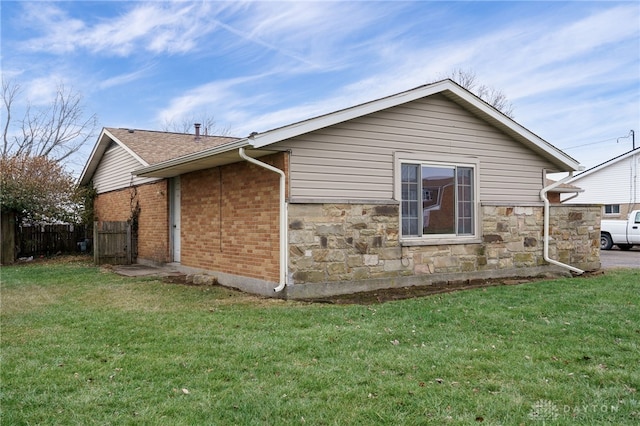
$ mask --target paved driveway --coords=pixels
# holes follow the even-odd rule
[[[600,256],[601,264],[603,269],[606,269],[618,267],[640,268],[640,246],[634,246],[630,251],[623,251],[614,246],[614,248],[610,250],[600,250]]]

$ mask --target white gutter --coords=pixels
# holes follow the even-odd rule
[[[168,160],[145,167],[139,169],[133,170],[132,174],[142,177],[168,177],[162,174],[162,172],[167,169],[180,166],[184,164],[201,160],[231,151],[248,145],[247,139],[241,139],[236,141],[212,147],[208,149],[189,154],[176,158]],[[176,175],[184,173],[184,171],[180,171]]]
[[[280,278],[279,285],[274,290],[274,292],[279,292],[283,290],[286,285],[286,281],[288,268],[287,231],[288,226],[286,192],[286,176],[283,171],[275,167],[250,157],[245,154],[244,147],[240,147],[238,152],[240,157],[249,162],[279,174],[280,176],[280,198],[279,202],[280,208]]]
[[[570,270],[578,274],[582,274],[585,272],[580,269],[560,262],[556,260],[551,259],[548,254],[549,248],[549,225],[550,203],[547,197],[547,192],[571,179],[574,172],[570,172],[568,176],[545,187],[540,192],[540,196],[544,202],[544,248],[543,252],[544,260],[550,263]]]

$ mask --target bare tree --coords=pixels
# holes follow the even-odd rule
[[[477,84],[477,78],[475,72],[468,70],[464,70],[460,68],[454,68],[449,74],[445,74],[442,78],[449,78],[454,81],[461,86],[470,91],[472,91],[476,88]]]
[[[97,127],[97,118],[95,114],[86,117],[83,108],[81,95],[72,89],[68,89],[62,84],[58,84],[54,98],[46,108],[34,108],[27,99],[27,105],[22,119],[17,121],[16,125],[12,126],[14,102],[20,93],[20,85],[3,79],[2,84],[3,107],[6,115],[6,122],[3,127],[3,143],[2,152],[3,156],[9,155],[38,157],[43,156],[59,162],[76,152],[94,135]],[[12,128],[16,129],[12,135]]]
[[[165,119],[161,126],[161,130],[166,132],[185,133],[194,133],[194,124],[199,123],[201,126],[201,134],[206,135],[227,136],[230,130],[226,128],[218,129],[214,117],[206,113],[199,117],[194,115],[177,120],[178,119]]]
[[[456,68],[441,78],[449,78],[464,88],[475,94],[481,99],[501,112],[509,118],[514,118],[513,107],[512,103],[510,102],[504,92],[493,87],[478,83],[476,73],[471,70],[466,70],[459,68]]]
[[[11,119],[11,113],[12,105],[16,97],[19,92],[19,85],[15,84],[11,84],[3,79],[2,80],[2,91],[3,107],[5,110],[6,118],[3,129],[3,141],[2,156],[3,158],[7,156],[10,147],[10,143],[8,139],[8,135]]]

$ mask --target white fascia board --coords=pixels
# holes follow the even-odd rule
[[[640,148],[631,151],[616,158],[610,159],[581,173],[575,176],[567,182],[570,183],[576,181],[605,169],[612,165],[613,165],[630,157],[640,154]]]
[[[580,163],[497,110],[449,79],[423,86],[394,95],[303,121],[251,136],[252,144],[255,148],[259,148],[320,129],[396,106],[438,93],[449,92],[472,107],[529,141],[534,146],[559,162],[565,167],[573,171],[581,169]]]
[[[88,178],[89,173],[92,176],[97,164],[98,157],[102,157],[105,147],[100,143],[107,129],[103,128],[96,142],[79,178],[77,182],[78,185],[88,184],[84,181]],[[102,151],[98,154],[99,149]],[[93,163],[96,162],[96,164]]]
[[[176,167],[192,162],[238,149],[242,147],[252,146],[247,139],[242,139],[237,141],[194,153],[185,155],[180,157],[162,162],[149,166],[134,170],[131,174],[142,177],[149,177],[149,175],[165,170],[169,170]]]
[[[459,86],[455,85],[450,91],[470,105],[476,108],[483,114],[489,117],[508,129],[524,138],[537,148],[554,158],[566,167],[570,169],[564,171],[576,171],[582,168],[579,162],[532,132],[526,128],[469,92]]]
[[[139,162],[140,162],[142,166],[149,166],[149,164],[136,153],[107,130],[105,128],[105,134],[106,134],[115,142],[134,158]]]
[[[452,83],[448,80],[444,80],[439,82],[424,86],[352,107],[344,109],[268,131],[250,136],[253,146],[257,149],[264,147],[268,145],[330,126],[373,113],[441,92],[451,87]]]
[[[192,162],[240,148],[250,146],[257,149],[291,138],[389,108],[439,93],[448,92],[458,99],[499,125],[513,132],[566,168],[573,171],[580,169],[580,164],[575,160],[475,96],[452,81],[447,79],[359,105],[288,125],[261,133],[253,134],[249,137],[232,143],[191,154],[136,170],[132,174],[139,176],[145,176]]]
[[[110,132],[105,128],[103,128],[92,151],[78,180],[78,185],[84,185],[88,184],[109,145],[111,140],[121,147],[137,161],[143,166],[148,166],[148,163],[144,160],[127,146],[119,140]]]
[[[615,162],[611,162],[613,163],[609,163],[597,166],[580,174],[575,176],[566,183],[572,183],[581,180],[581,179],[590,175],[598,172],[605,169],[609,166],[613,164],[615,164]]]

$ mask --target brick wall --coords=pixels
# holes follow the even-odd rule
[[[142,185],[137,188],[137,199],[139,200],[140,210],[138,236],[138,257],[160,263],[171,261],[169,250],[169,198],[168,181],[164,180],[157,183]]]
[[[455,274],[461,279],[472,278],[476,275],[491,276],[491,271],[500,271],[499,275],[504,276],[506,271],[513,276],[538,273],[549,266],[543,259],[543,206],[481,206],[482,240],[478,243],[411,246],[401,246],[398,236],[398,205],[320,204],[294,204],[289,207],[289,224],[290,270],[295,284],[310,283],[350,282],[385,279],[389,281],[405,277],[422,277],[427,284],[432,277]],[[599,242],[600,206],[560,205],[550,207],[550,258],[587,270],[599,269]]]
[[[240,162],[229,165],[190,173],[181,176],[181,265],[190,267],[277,282],[279,278],[279,175],[273,172],[247,162]],[[287,172],[286,153],[263,157],[258,159]]]
[[[94,207],[97,221],[126,221],[131,218],[132,210],[137,200],[140,210],[138,224],[138,259],[161,263],[170,261],[169,250],[169,194],[167,180],[157,182],[105,193],[99,194],[95,201]]]
[[[94,205],[96,220],[100,222],[105,221],[128,221],[131,215],[130,206],[130,201],[132,190],[129,188],[126,189],[99,194],[95,200]]]

